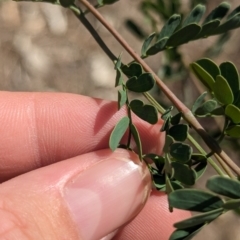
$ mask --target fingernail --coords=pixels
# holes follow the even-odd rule
[[[89,240],[93,240],[100,239],[118,228],[136,216],[144,205],[149,195],[151,187],[151,177],[146,165],[142,163],[138,160],[137,163],[128,159],[114,157],[104,160],[94,165],[66,183],[64,191],[64,197],[70,210],[70,213],[78,228],[79,229],[80,239]]]

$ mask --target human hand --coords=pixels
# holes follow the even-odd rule
[[[117,111],[117,103],[69,94],[45,93],[17,93],[1,92],[0,97],[0,130],[1,134],[0,145],[0,204],[0,235],[2,239],[32,240],[43,239],[73,240],[77,239],[86,240],[90,239],[97,240],[105,236],[106,239],[121,239],[127,240],[134,239],[142,240],[167,239],[173,230],[172,223],[190,216],[190,213],[182,211],[175,211],[169,214],[166,195],[151,190],[151,177],[145,165],[140,162],[137,156],[133,153],[122,149],[112,152],[108,148],[108,141],[111,130],[120,118],[126,114],[126,110]],[[143,152],[151,152],[160,153],[163,145],[164,138],[159,132],[160,124],[152,126],[135,117],[134,121],[139,130],[143,144]],[[141,210],[146,202],[145,209]],[[147,198],[151,191],[151,197]],[[141,211],[138,217],[134,217]]]

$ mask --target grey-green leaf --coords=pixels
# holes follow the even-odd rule
[[[222,214],[224,209],[220,208],[218,209],[204,213],[197,215],[182,221],[178,222],[174,224],[174,227],[178,229],[184,229],[200,225],[200,224],[204,224],[208,223],[212,221]]]
[[[197,24],[195,22],[184,27],[177,31],[172,35],[169,38],[166,45],[168,47],[175,47],[188,42],[193,39],[194,39],[194,37],[198,35],[198,34],[201,30],[201,27]]]
[[[170,237],[169,240],[188,240],[192,239],[192,237],[196,235],[202,228],[202,225],[201,225],[188,229],[178,229],[173,232]]]
[[[195,111],[195,115],[200,116],[198,117],[205,116],[203,117],[210,115],[211,115],[212,111],[217,107],[217,102],[214,100],[212,99],[207,101]]]
[[[201,32],[194,38],[198,39],[201,38],[205,38],[211,35],[214,30],[220,25],[220,20],[213,20],[211,21],[210,21],[202,25],[202,27]]]
[[[237,28],[240,27],[240,13],[237,14],[225,22],[216,29],[212,34],[221,34],[226,32]]]
[[[170,147],[170,153],[173,158],[182,163],[186,163],[187,162],[191,159],[191,155],[193,150],[192,149],[189,145],[182,143],[173,143]]]
[[[116,87],[122,85],[123,81],[123,78],[121,69],[117,68],[116,71],[115,88]]]
[[[205,70],[198,64],[197,63],[194,63],[190,64],[190,66],[194,73],[203,84],[212,92],[213,87],[215,82],[214,78]]]
[[[171,117],[171,123],[172,125],[176,125],[179,124],[180,120],[181,122],[182,113],[180,112],[175,115]]]
[[[235,138],[240,138],[240,125],[235,125],[237,126],[228,127],[230,128],[226,129],[225,133],[229,136]]]
[[[138,77],[139,78],[134,77],[130,78],[126,83],[126,87],[130,90],[134,92],[143,93],[141,92],[146,92],[150,90],[154,87],[155,81],[151,73],[143,73],[143,74]]]
[[[174,170],[174,178],[182,183],[186,185],[191,186],[195,184],[196,176],[195,172],[187,165],[180,163],[176,162],[172,162],[172,164],[171,164]]]
[[[164,38],[169,37],[172,35],[181,22],[181,16],[179,14],[175,14],[171,16],[166,23],[159,34],[157,38],[157,41],[159,41]]]
[[[127,94],[125,90],[118,90],[118,111],[124,104],[125,106],[125,104],[127,100]]]
[[[218,176],[214,176],[207,181],[206,186],[207,188],[216,193],[227,197],[236,199],[240,198],[240,182],[236,180],[231,179],[226,177]]]
[[[123,73],[129,77],[140,77],[138,76],[142,75],[143,71],[142,67],[139,63],[133,62],[135,63],[131,63],[128,67],[128,65],[124,65],[122,68]]]
[[[168,134],[173,137],[176,141],[185,141],[187,137],[189,128],[188,125],[184,124],[177,124],[179,125],[172,126],[169,130]]]
[[[209,14],[204,21],[203,25],[204,24],[207,23],[213,20],[217,20],[215,19],[221,20],[227,13],[230,8],[230,4],[226,2],[224,2],[222,3]]]
[[[152,41],[156,35],[156,33],[153,33],[149,35],[145,40],[142,47],[141,52],[141,54],[144,58],[147,54],[147,51],[149,48]]]
[[[166,38],[163,38],[158,41],[146,51],[146,55],[154,55],[161,51],[165,49],[166,44],[169,38],[168,37],[164,37]]]
[[[233,103],[234,98],[233,93],[230,87],[230,86],[227,81],[223,76],[219,75],[216,77],[216,81],[213,87],[214,95],[219,102],[225,105]]]
[[[202,67],[207,73],[211,75],[213,79],[216,79],[217,76],[220,75],[220,69],[216,63],[210,59],[208,58],[203,58],[196,61],[196,63]]]
[[[135,125],[133,124],[130,125],[131,132],[135,141],[135,142],[137,146],[139,158],[142,160],[143,158],[142,149],[142,145],[139,133]]]
[[[194,169],[196,174],[196,178],[198,179],[203,175],[207,168],[207,161],[203,161],[199,163]]]
[[[195,113],[196,110],[201,106],[203,102],[205,97],[206,97],[207,93],[208,92],[203,92],[197,99],[194,103],[192,108],[192,112]]]
[[[240,6],[236,7],[227,17],[227,19],[229,19],[235,16],[236,14],[240,13]]]
[[[164,148],[163,149],[164,153],[168,153],[170,151],[170,147],[174,142],[174,140],[171,136],[167,135],[166,134]]]
[[[238,91],[240,87],[239,82],[239,76],[238,71],[235,65],[231,62],[225,62],[220,65],[221,74],[227,81],[230,86],[233,93],[235,95]]]
[[[128,128],[129,124],[130,121],[128,117],[123,117],[117,124],[114,128],[110,136],[109,142],[109,146],[112,151],[114,151],[118,146],[123,136]]]
[[[182,26],[184,27],[192,23],[198,23],[201,19],[205,12],[206,8],[204,5],[200,4],[198,4],[190,13],[184,21]]]
[[[233,104],[229,104],[225,109],[225,115],[229,117],[232,121],[232,122],[236,124],[239,123],[240,123],[240,109],[234,105]]]
[[[224,202],[221,198],[211,193],[205,191],[193,189],[183,189],[181,190],[177,190],[172,193],[168,196],[168,200],[170,205],[175,208],[192,211],[205,212],[211,211],[216,209],[221,208]]]
[[[155,107],[151,105],[143,105],[145,104],[141,101],[136,99],[137,100],[132,100],[130,103],[130,107],[133,112],[139,117],[145,121],[146,121],[151,124],[153,124],[157,123],[158,119],[158,113]]]

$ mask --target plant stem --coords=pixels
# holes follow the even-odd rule
[[[93,27],[86,17],[85,16],[82,10],[78,7],[73,5],[70,8],[73,12],[75,15],[86,28],[105,53],[113,62],[118,59],[116,57],[104,42],[97,32]]]
[[[84,0],[79,0],[106,28],[124,48],[133,58],[136,61],[141,64],[144,70],[151,73],[155,79],[157,84],[159,87],[169,99],[178,110],[180,112],[183,114],[183,118],[191,125],[202,138],[208,147],[218,155],[239,177],[240,175],[240,169],[231,159],[221,148],[217,142],[210,136],[200,124],[189,109],[179,100],[176,96],[160,79],[154,72],[129,45],[113,27],[109,25],[107,21],[103,17],[88,1]],[[79,18],[80,20],[83,18]]]

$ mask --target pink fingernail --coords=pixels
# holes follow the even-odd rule
[[[64,195],[71,214],[78,227],[81,239],[88,240],[94,240],[99,239],[114,231],[137,215],[142,208],[148,197],[151,187],[151,177],[146,165],[141,163],[137,164],[129,159],[117,158],[112,158],[101,161],[85,171],[67,183],[65,187]]]

